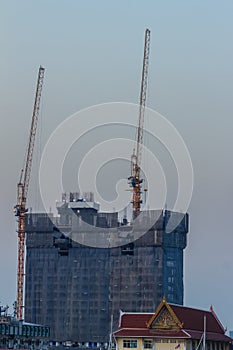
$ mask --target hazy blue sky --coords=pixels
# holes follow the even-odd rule
[[[1,219],[0,302],[11,304],[15,298],[17,243],[16,225],[13,210],[16,200],[16,187],[27,141],[38,66],[43,64],[46,68],[42,108],[42,145],[59,123],[79,109],[103,102],[120,101],[138,103],[144,33],[146,27],[151,28],[151,49],[148,100],[147,104],[168,118],[180,132],[189,148],[194,168],[195,183],[193,197],[189,210],[190,216],[190,232],[185,257],[185,304],[189,306],[208,308],[212,303],[223,324],[233,330],[233,285],[232,281],[233,265],[232,243],[233,239],[233,167],[232,163],[233,97],[233,44],[233,4],[232,0],[198,0],[104,1],[55,0],[49,1],[1,0],[0,5],[0,38],[1,42],[0,71],[0,103],[1,115],[0,160],[1,164],[0,187],[1,200],[0,205]]]

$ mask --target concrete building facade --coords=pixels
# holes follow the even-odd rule
[[[113,329],[117,330],[119,310],[139,312],[148,312],[156,309],[164,294],[169,302],[183,305],[183,252],[187,243],[188,221],[188,214],[175,213],[167,210],[158,213],[158,219],[145,233],[135,240],[130,239],[131,224],[126,221],[119,223],[117,213],[101,213],[97,204],[90,200],[86,202],[74,197],[57,204],[59,218],[43,214],[28,214],[26,229],[27,234],[26,243],[27,250],[26,263],[25,320],[29,322],[48,324],[51,328],[51,340],[58,341],[68,341],[82,345],[88,342],[103,344],[109,340],[111,314],[113,317]],[[83,222],[88,223],[97,232],[96,241],[101,241],[101,228],[104,228],[122,238],[120,243],[124,245],[109,247],[87,246],[72,236],[73,232],[84,234],[89,227],[82,228]],[[171,232],[167,232],[167,225],[174,220],[178,222]]]

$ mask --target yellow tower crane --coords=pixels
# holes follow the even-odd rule
[[[142,192],[142,184],[143,180],[140,174],[141,170],[140,166],[141,162],[141,158],[143,137],[143,128],[145,112],[146,98],[147,89],[148,73],[149,61],[150,39],[150,30],[146,28],[145,35],[144,52],[141,85],[140,95],[139,116],[138,121],[137,136],[136,153],[134,148],[133,154],[131,158],[131,176],[128,178],[129,182],[131,188],[132,186],[133,196],[132,200],[133,208],[133,218],[136,218],[140,212],[142,200],[141,196]]]
[[[24,166],[21,172],[20,180],[17,186],[17,204],[14,208],[15,216],[19,217],[18,218],[18,250],[17,273],[17,304],[16,315],[18,319],[23,319],[23,303],[24,281],[24,267],[25,245],[25,218],[27,211],[26,206],[29,183],[32,164],[33,152],[34,149],[36,132],[38,120],[40,104],[44,74],[45,69],[40,66],[39,69],[36,90],[33,112],[32,117],[30,133],[29,142],[27,147],[26,158]]]

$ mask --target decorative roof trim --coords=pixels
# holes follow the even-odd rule
[[[122,317],[125,313],[120,309],[119,316],[118,324],[118,328],[122,327],[121,326]]]
[[[182,329],[183,332],[190,338],[191,338],[191,335],[184,329]]]
[[[223,327],[222,323],[221,323],[213,309],[213,307],[211,304],[210,311],[208,312],[212,313],[212,314],[221,328],[223,332],[224,335],[226,331],[226,328]]]
[[[144,337],[158,339],[185,339],[191,338],[191,335],[186,332],[183,329],[182,332],[186,335],[172,335],[164,334],[166,335],[159,334],[155,334],[151,333],[146,335],[146,336],[139,335],[135,335],[129,334],[131,335],[124,334],[122,337],[121,333],[130,329],[123,328],[119,330],[118,330],[113,333],[114,337],[119,337],[130,338],[134,337],[136,338],[140,338]],[[146,330],[140,329],[140,331],[144,331]],[[132,330],[135,331],[135,330],[136,329]]]
[[[171,315],[177,325],[181,330],[183,326],[183,325],[178,318],[172,308],[167,302],[165,296],[164,296],[157,309],[149,321],[149,322],[146,323],[147,327],[147,328],[151,328],[154,321],[161,311],[163,307],[167,307],[166,308]],[[163,328],[165,327],[160,327]],[[159,326],[158,328],[160,328]]]

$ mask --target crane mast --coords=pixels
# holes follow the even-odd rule
[[[132,205],[133,203],[133,218],[136,218],[140,212],[140,209],[142,201],[141,197],[142,189],[141,190],[143,180],[140,173],[141,171],[140,165],[141,163],[142,145],[143,139],[143,128],[145,112],[146,99],[147,89],[148,73],[149,61],[150,39],[150,30],[146,28],[145,35],[144,52],[141,85],[140,96],[139,115],[138,120],[136,152],[135,153],[135,149],[131,158],[131,175],[129,178],[130,182],[129,182],[133,192]]]
[[[17,186],[17,204],[14,208],[15,214],[18,218],[18,250],[17,273],[17,307],[16,314],[18,319],[23,319],[23,303],[24,281],[24,267],[25,245],[25,218],[27,211],[26,206],[29,183],[32,164],[34,146],[40,106],[41,95],[45,69],[40,66],[38,74],[36,90],[34,105],[31,124],[29,142],[27,147],[26,160],[23,168],[21,172],[20,181]]]

